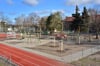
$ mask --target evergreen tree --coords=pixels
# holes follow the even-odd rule
[[[50,31],[50,26],[52,17],[52,13],[50,16],[48,16],[46,23],[46,30],[49,31]]]
[[[76,7],[76,11],[74,15],[73,13],[72,16],[75,18],[71,25],[71,30],[74,30],[75,32],[80,31],[81,24],[82,20],[80,14],[79,12],[78,14],[79,9],[77,5]]]
[[[83,9],[82,16],[81,16],[79,12],[78,14],[79,9],[77,5],[76,7],[76,11],[75,14],[73,14],[71,15],[75,18],[71,25],[71,30],[74,30],[75,32],[79,31],[82,32],[86,32],[90,30],[88,30],[89,24],[89,17],[88,12],[85,6]]]
[[[82,17],[82,25],[81,30],[85,32],[88,32],[89,30],[89,17],[88,12],[86,8],[86,7],[83,8]]]

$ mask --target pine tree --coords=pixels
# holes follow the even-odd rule
[[[81,23],[82,22],[81,17],[79,12],[78,14],[79,9],[77,5],[76,6],[76,10],[75,14],[73,14],[71,15],[75,18],[71,25],[71,30],[74,30],[75,32],[80,31]]]
[[[82,25],[81,30],[85,32],[88,32],[89,30],[89,17],[88,12],[86,8],[86,7],[83,8],[82,17]]]

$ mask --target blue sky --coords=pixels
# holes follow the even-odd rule
[[[28,15],[28,14],[33,12],[38,14],[40,16],[44,16],[48,15],[53,12],[60,11],[63,13],[65,14],[63,15],[70,16],[71,16],[72,12],[73,14],[75,10],[75,7],[76,3],[79,7],[81,13],[83,6],[86,6],[88,8],[93,8],[96,6],[94,5],[99,5],[100,7],[100,0],[94,0],[96,1],[92,0],[0,0],[0,14],[3,14],[7,16],[11,19],[15,19],[14,18],[21,15],[22,14]]]

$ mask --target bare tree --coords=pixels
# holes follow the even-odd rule
[[[22,33],[24,29],[24,25],[25,19],[26,18],[24,14],[22,14],[22,15],[17,17],[16,19],[15,17],[15,23],[17,27],[19,33],[20,31]]]
[[[40,20],[40,17],[35,13],[30,13],[28,17],[31,23],[38,24]]]
[[[47,17],[42,17],[39,22],[40,27],[42,31],[45,31],[46,29],[46,23]]]
[[[23,25],[24,19],[25,19],[25,15],[20,15],[22,16],[17,16],[19,17],[15,18],[16,25]]]
[[[2,11],[0,14],[0,32],[6,32],[7,30],[8,23],[11,22],[9,18],[7,16],[6,17]]]
[[[100,11],[95,9],[89,9],[90,21],[90,25],[89,23],[90,29],[90,31],[96,34],[96,39],[100,38],[98,36],[98,35],[100,31]]]

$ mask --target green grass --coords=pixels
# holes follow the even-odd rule
[[[0,66],[4,66],[4,64],[0,62]]]
[[[77,64],[81,64],[82,66],[88,65],[90,63],[94,63],[99,62],[100,64],[100,60],[98,60],[95,58],[91,59],[93,58],[86,58],[88,57],[81,59],[77,61],[70,63],[74,65],[75,63],[76,65],[77,66]],[[85,64],[86,65],[84,65],[84,64]]]

